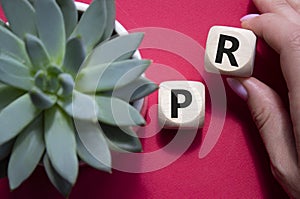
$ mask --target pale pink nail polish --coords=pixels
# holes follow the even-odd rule
[[[237,80],[232,78],[228,78],[226,79],[228,84],[235,93],[244,100],[246,101],[248,99],[248,95],[247,91],[244,86],[240,83],[241,82]]]
[[[239,20],[242,22],[244,22],[245,21],[256,17],[260,15],[258,14],[249,14],[247,15],[246,15]]]

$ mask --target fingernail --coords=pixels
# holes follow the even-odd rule
[[[258,14],[249,14],[247,15],[246,15],[239,20],[242,22],[244,22],[245,21],[256,17],[260,15]]]
[[[240,83],[241,82],[237,80],[232,78],[228,78],[226,79],[228,84],[235,93],[245,101],[248,99],[248,95],[247,91],[244,86]]]

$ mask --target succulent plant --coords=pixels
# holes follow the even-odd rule
[[[156,84],[141,76],[150,64],[149,60],[132,59],[132,56],[140,44],[144,34],[136,33],[120,36],[113,34],[115,21],[115,0],[94,0],[80,19],[73,0],[1,0],[1,4],[8,22],[7,24],[1,21],[0,32],[0,161],[1,177],[8,176],[10,188],[13,190],[20,186],[32,173],[39,164],[43,164],[50,181],[64,196],[68,196],[77,179],[79,162],[83,162],[99,170],[111,172],[111,157],[110,150],[114,149],[135,152],[141,152],[141,144],[131,126],[145,125],[145,120],[132,105],[133,101],[143,98],[157,89]]]

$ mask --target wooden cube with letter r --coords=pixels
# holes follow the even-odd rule
[[[199,128],[203,126],[205,115],[205,88],[203,84],[199,82],[189,81],[168,81],[160,84],[159,89],[158,116],[160,125],[166,128],[172,129],[177,128],[185,128],[183,129],[192,128]]]
[[[210,30],[208,36],[206,45],[205,60],[205,68],[207,72],[216,73],[227,75],[242,77],[250,77],[253,71],[255,55],[256,47],[256,42],[257,38],[253,32],[249,30],[238,28],[229,27],[223,26],[213,26]]]

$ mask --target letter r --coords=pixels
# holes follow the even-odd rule
[[[223,55],[225,54],[228,56],[230,63],[232,66],[239,67],[234,55],[233,56],[233,52],[237,51],[239,47],[239,40],[236,38],[231,36],[220,34],[220,36],[219,40],[217,53],[216,57],[215,62],[221,64],[223,59]],[[230,41],[232,44],[231,48],[225,48],[226,41]]]

